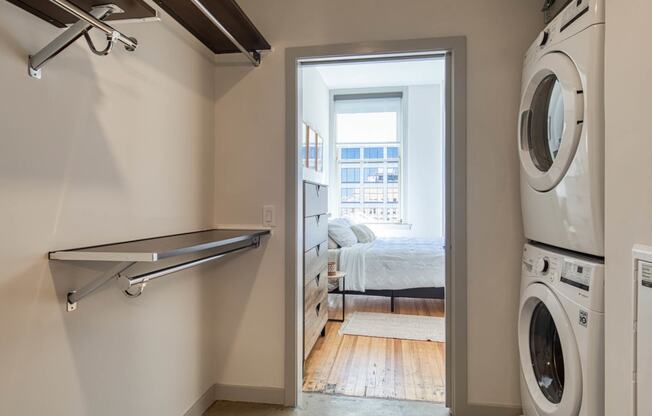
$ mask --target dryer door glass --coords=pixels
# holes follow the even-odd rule
[[[560,149],[564,128],[564,104],[561,85],[556,75],[552,74],[545,77],[538,86],[533,97],[531,109],[531,123],[527,138],[531,157],[536,167],[543,172],[547,172],[551,167]]]
[[[530,329],[530,354],[535,377],[541,391],[548,400],[555,404],[559,404],[562,399],[564,388],[564,363],[561,344],[557,328],[548,308],[541,301],[535,308],[532,314]]]

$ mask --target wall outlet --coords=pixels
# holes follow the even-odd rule
[[[262,218],[262,222],[264,226],[269,227],[275,227],[276,223],[275,206],[271,205],[267,205],[263,206]]]

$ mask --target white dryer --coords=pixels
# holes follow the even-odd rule
[[[518,145],[521,164],[521,194],[525,236],[530,240],[597,256],[604,254],[604,0],[573,0],[546,28],[528,50],[525,58],[519,121],[519,138]]]
[[[604,416],[604,266],[601,260],[548,247],[526,244],[523,251],[521,293],[518,327],[518,339],[521,370],[521,393],[524,416]]]

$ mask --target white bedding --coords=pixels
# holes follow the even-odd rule
[[[346,289],[355,291],[376,290],[398,290],[411,288],[434,287],[444,287],[445,252],[442,241],[410,238],[393,238],[389,239],[377,239],[373,243],[363,244],[329,250],[330,261],[338,261],[339,270],[346,272]]]

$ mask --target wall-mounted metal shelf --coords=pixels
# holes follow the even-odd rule
[[[154,0],[159,6],[174,18],[215,54],[242,53],[257,67],[260,63],[260,51],[272,49],[270,45],[234,0]]]
[[[67,310],[72,311],[76,309],[78,301],[92,293],[110,281],[116,279],[122,291],[129,297],[136,297],[142,293],[147,282],[192,267],[219,259],[231,254],[245,250],[259,247],[261,237],[270,234],[270,230],[239,230],[214,229],[208,230],[96,246],[49,252],[49,260],[70,261],[101,261],[118,262],[119,264],[85,286],[77,290],[69,292],[67,296]],[[155,263],[161,260],[186,255],[195,254],[211,251],[209,255],[174,265],[156,269],[134,276],[128,276],[127,271],[138,263]]]
[[[118,41],[122,43],[127,51],[134,51],[138,45],[137,39],[125,35],[107,23],[113,21],[139,21],[158,20],[158,13],[143,0],[6,0],[13,4],[50,23],[66,30],[37,53],[29,56],[28,73],[30,77],[40,79],[42,66],[83,36],[92,52],[101,56],[108,55]],[[212,51],[217,54],[242,52],[255,67],[261,63],[260,51],[272,48],[234,0],[153,0]],[[98,49],[89,35],[89,31],[94,28],[104,33],[107,41],[106,46]]]

